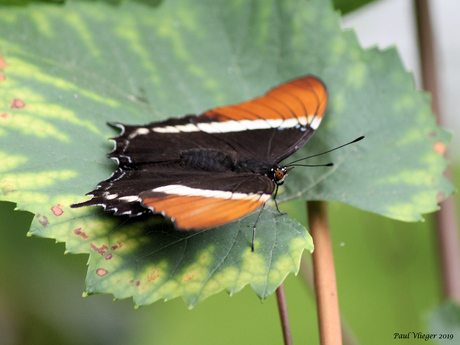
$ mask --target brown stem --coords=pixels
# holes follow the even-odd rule
[[[310,230],[315,247],[312,258],[313,258],[314,279],[315,283],[320,340],[321,345],[342,345],[341,327],[334,265],[332,247],[327,214],[327,203],[323,201],[308,201],[307,206]]]
[[[287,345],[292,345],[292,341],[289,321],[286,301],[283,284],[282,284],[276,289],[276,294],[281,322],[281,324],[283,332],[284,344]]]
[[[441,268],[443,279],[444,297],[453,299],[460,303],[460,257],[459,242],[457,224],[455,198],[452,196],[442,202],[440,211],[436,212],[437,234]],[[430,17],[429,5],[427,0],[415,0],[414,5],[416,16],[418,32],[419,47],[422,70],[422,76],[424,89],[430,92],[432,96],[432,108],[437,118],[438,124],[442,125],[442,118],[438,93],[435,54],[433,35]],[[447,170],[445,175],[449,176],[449,171]]]
[[[313,289],[314,284],[313,271],[311,262],[307,262],[304,255],[301,261],[300,268],[300,274],[309,292],[314,293],[314,287]],[[354,334],[351,328],[347,323],[342,314],[340,318],[341,320],[341,324],[342,340],[344,345],[358,345],[360,344],[358,340]]]

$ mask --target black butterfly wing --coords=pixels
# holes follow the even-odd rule
[[[267,92],[265,95],[246,102],[212,109],[197,117],[196,120],[205,119],[222,123],[222,127],[227,126],[229,133],[222,133],[228,141],[238,147],[238,152],[240,157],[259,159],[272,164],[278,164],[301,148],[313,134],[321,122],[327,105],[327,91],[325,86],[318,78],[311,76],[306,76],[301,78],[295,79],[280,85]]]
[[[187,229],[212,227],[232,221],[252,212],[268,200],[275,186],[268,174],[270,169],[304,145],[319,125],[326,107],[327,93],[323,83],[311,75],[288,82],[269,91],[266,95],[247,102],[213,109],[198,116],[190,116],[153,123],[143,126],[131,126],[119,124],[111,124],[123,130],[115,139],[115,149],[108,156],[118,161],[120,169],[89,194],[94,197],[90,200],[72,207],[100,205],[119,214],[138,215],[148,209],[174,219],[179,228]]]
[[[111,124],[122,129],[122,133],[114,139],[116,143],[115,149],[109,156],[119,161],[120,165],[136,165],[154,162],[173,161],[179,159],[181,152],[193,149],[212,149],[223,153],[233,160],[257,159],[268,163],[277,164],[301,148],[317,129],[322,119],[327,103],[327,92],[323,83],[315,77],[307,76],[283,84],[271,90],[265,95],[246,102],[212,109],[198,116],[191,115],[181,118],[151,123],[144,126],[133,126],[118,124]]]
[[[127,170],[120,169],[107,180],[102,182],[97,189],[91,192],[92,199],[76,205],[81,206],[101,205],[107,210],[112,210],[117,215],[140,215],[149,209],[156,213],[160,213],[173,220],[180,229],[197,229],[214,227],[238,219],[260,207],[269,199],[273,191],[273,183],[269,177],[252,174],[238,174],[230,172],[213,172],[211,179],[207,171],[197,171],[193,172],[176,163],[153,167],[146,165],[139,169]]]

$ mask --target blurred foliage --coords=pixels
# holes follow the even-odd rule
[[[341,11],[342,15],[352,11],[357,9],[376,0],[333,0],[333,4],[336,9]],[[61,4],[67,1],[65,0],[0,0],[0,6],[23,6],[28,4],[32,2],[37,2],[50,3]],[[161,4],[165,0],[130,0],[135,1],[145,4],[145,5],[155,7]],[[120,5],[124,0],[97,0],[99,1],[114,5]]]
[[[32,2],[36,2],[52,4],[62,4],[66,1],[64,0],[0,0],[0,6],[24,6],[28,5]]]
[[[341,14],[346,14],[355,10],[365,5],[374,1],[376,0],[333,0],[333,4],[335,9],[340,10]]]
[[[460,306],[453,301],[446,301],[435,308],[428,316],[429,328],[428,332],[437,344],[449,344],[458,343],[460,338]]]
[[[0,0],[0,6],[25,6],[30,4],[34,2],[40,3],[55,4],[60,5],[58,4],[63,4],[67,1],[90,1],[88,0]],[[160,5],[164,0],[95,0],[93,1],[104,2],[110,5],[117,6],[127,1],[133,1],[152,7],[156,7]]]

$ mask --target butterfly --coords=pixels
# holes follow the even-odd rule
[[[263,96],[241,103],[214,108],[199,115],[190,115],[147,124],[143,126],[108,123],[114,127],[120,129],[121,133],[113,139],[116,148],[107,155],[118,163],[118,168],[111,177],[99,183],[96,189],[88,193],[93,198],[70,207],[101,206],[117,215],[137,216],[147,212],[160,213],[174,222],[177,228],[186,230],[211,228],[237,220],[264,206],[274,192],[276,202],[276,192],[293,167],[279,164],[301,148],[311,137],[320,124],[326,109],[328,97],[325,85],[316,77],[308,75],[284,83],[270,90]]]

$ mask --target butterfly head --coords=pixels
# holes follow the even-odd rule
[[[272,178],[276,185],[278,185],[278,186],[283,184],[285,179],[288,174],[293,168],[294,167],[289,168],[283,167],[276,167],[271,169]]]

